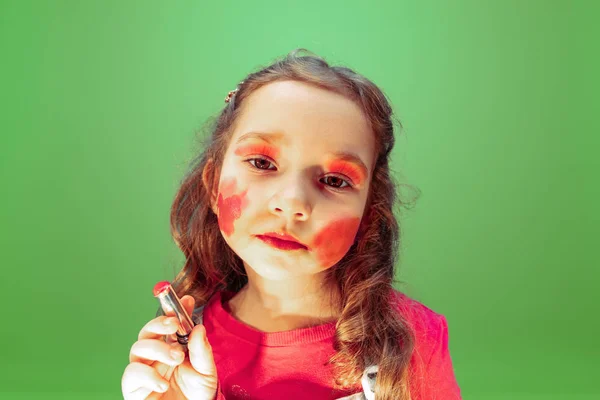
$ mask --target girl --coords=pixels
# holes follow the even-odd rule
[[[382,91],[369,80],[347,68],[332,66],[316,55],[299,56],[299,48],[280,61],[248,76],[225,100],[227,104],[212,127],[210,140],[176,195],[171,214],[172,235],[187,261],[172,285],[197,323],[190,335],[189,356],[175,349],[176,319],[159,314],[142,328],[121,381],[125,399],[374,399],[461,399],[449,354],[447,320],[442,316],[393,288],[399,231],[393,211],[396,193],[387,162],[394,143],[392,110]],[[176,366],[170,380],[163,379],[168,366]]]

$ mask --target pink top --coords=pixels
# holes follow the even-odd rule
[[[226,302],[233,296],[234,292],[217,292],[200,312],[213,352],[219,379],[218,400],[254,399],[274,399],[305,400],[309,394],[311,399],[325,399],[332,400],[355,394],[352,398],[362,398],[363,386],[359,384],[354,388],[343,391],[333,389],[333,378],[331,367],[324,364],[334,354],[333,341],[335,333],[335,322],[313,327],[273,333],[261,332],[243,323],[232,316]],[[410,383],[412,400],[430,400],[437,399],[450,400],[461,399],[460,389],[455,378],[448,346],[448,326],[444,316],[436,313],[422,304],[395,290],[394,303],[399,312],[404,314],[415,331],[416,339],[415,348],[411,360],[411,378]]]

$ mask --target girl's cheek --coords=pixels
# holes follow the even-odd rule
[[[333,265],[343,258],[352,245],[358,230],[360,222],[360,218],[356,217],[351,217],[334,221],[322,228],[317,234],[313,243],[318,261],[322,267],[327,268]]]
[[[230,237],[234,232],[234,223],[241,215],[244,210],[248,206],[247,189],[240,193],[235,193],[238,191],[236,178],[232,177],[230,178],[225,178],[221,183],[219,188],[218,205],[218,221],[220,229],[226,236]]]

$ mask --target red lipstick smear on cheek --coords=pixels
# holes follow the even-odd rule
[[[314,245],[318,261],[322,267],[330,267],[343,258],[343,257],[353,244],[356,235],[360,224],[360,218],[356,217],[351,217],[334,221],[327,225],[318,232],[314,241]]]
[[[235,178],[227,178],[222,181],[219,189],[218,206],[218,221],[221,231],[229,237],[234,233],[234,222],[240,217],[243,210],[248,204],[247,189],[245,191],[236,194],[237,190],[237,182]]]

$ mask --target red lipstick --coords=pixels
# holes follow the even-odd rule
[[[292,236],[286,234],[273,232],[269,232],[262,235],[257,235],[257,237],[266,243],[274,247],[279,249],[286,250],[307,249],[307,246],[301,243]]]
[[[158,298],[165,315],[170,316],[176,316],[180,322],[176,334],[178,342],[183,345],[187,345],[189,340],[189,336],[195,324],[186,311],[177,295],[168,281],[163,281],[156,284],[153,291],[154,296]]]

